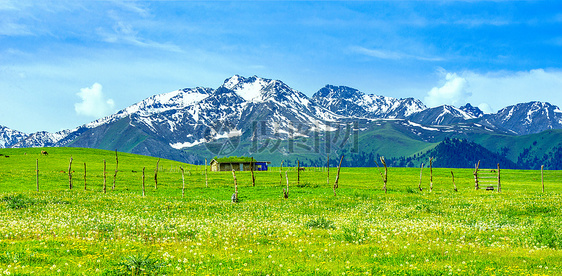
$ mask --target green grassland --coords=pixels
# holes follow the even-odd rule
[[[49,148],[45,149],[0,149],[0,165],[0,274],[23,275],[290,275],[560,275],[562,271],[562,171],[545,171],[545,193],[542,192],[540,171],[501,170],[502,192],[474,190],[474,178],[470,169],[453,169],[458,192],[453,191],[451,169],[433,169],[433,191],[430,191],[429,168],[423,171],[422,192],[418,188],[420,170],[411,168],[388,168],[388,193],[381,190],[383,183],[377,168],[342,168],[335,197],[333,187],[337,169],[331,167],[329,184],[326,168],[305,168],[298,181],[296,168],[272,168],[267,172],[255,172],[256,185],[252,185],[251,172],[237,172],[239,203],[229,201],[234,190],[232,172],[209,172],[206,188],[204,166],[196,166],[163,159],[159,161],[157,189],[154,179],[158,159],[118,152],[119,166],[114,190],[115,152],[80,148]],[[72,156],[73,188],[69,189],[68,165]],[[289,178],[289,199],[283,199],[282,190],[286,186],[285,171]],[[103,193],[103,160],[106,160],[106,193]],[[185,171],[185,196],[182,198],[182,175],[180,165]],[[39,165],[39,192],[36,191],[36,159]],[[142,196],[142,175],[145,167],[145,196]],[[86,189],[84,189],[84,163],[86,163]],[[48,150],[49,156],[41,156],[40,150]]]

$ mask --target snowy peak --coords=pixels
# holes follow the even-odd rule
[[[129,114],[140,113],[144,115],[159,113],[173,109],[183,109],[189,106],[196,104],[211,95],[212,89],[206,88],[198,88],[190,89],[186,88],[183,89],[167,93],[152,96],[119,112]]]
[[[304,108],[309,109],[311,103],[309,99],[306,95],[299,91],[293,89],[284,83],[276,80],[277,81],[271,81],[267,86],[263,88],[263,100],[273,102],[286,106],[291,106],[297,108]]]
[[[242,77],[238,75],[236,75],[224,81],[223,87],[230,90],[235,92],[247,102],[262,101],[263,88],[267,86],[273,81],[268,79],[264,79],[254,76],[247,78]]]
[[[524,135],[543,131],[551,129],[562,129],[562,111],[557,107],[547,102],[543,102],[533,101],[535,102],[522,103],[504,108],[499,111],[495,114],[488,114],[483,117],[484,122],[489,124],[498,125],[518,135]]]
[[[9,128],[4,126],[0,125],[0,148],[4,148],[9,147],[15,144],[19,141],[23,139],[28,136],[28,135],[22,132],[15,130]]]
[[[40,131],[32,134],[28,134],[2,126],[0,124],[0,148],[17,147],[48,147],[57,146],[58,142],[69,137],[72,131],[70,130],[63,130],[55,133],[51,133],[44,131]]]
[[[404,99],[398,99],[389,97],[379,96],[371,94],[368,95],[356,89],[344,86],[339,86],[327,85],[312,96],[312,100],[318,104],[339,115],[360,118],[404,118],[416,112],[422,111],[426,108],[421,101],[412,98]]]
[[[239,105],[245,102],[245,99],[233,90],[227,88],[223,86],[221,86],[213,92],[211,97],[205,98],[201,103],[202,107],[207,108],[211,107],[212,108],[224,108]]]
[[[484,114],[484,112],[477,107],[472,106],[470,103],[467,103],[466,105],[459,108],[459,109],[463,111],[470,116],[474,118],[478,118],[483,116]]]
[[[247,78],[237,75],[225,80],[225,81],[222,87],[233,91],[247,102],[251,103],[272,102],[294,104],[307,106],[309,103],[309,99],[302,93],[291,88],[281,81],[262,78],[255,76]]]
[[[145,117],[161,113],[172,110],[181,110],[198,103],[210,96],[213,90],[209,88],[186,88],[166,93],[155,95],[121,110],[114,114],[97,120],[82,126],[86,128],[93,128],[133,115]]]
[[[420,100],[412,98],[406,98],[404,99],[394,100],[393,106],[390,110],[389,117],[394,118],[405,118],[417,112],[423,111],[427,108]]]
[[[507,122],[513,119],[520,119],[524,117],[523,124],[529,125],[538,119],[540,120],[544,118],[548,119],[552,118],[561,113],[559,108],[548,103],[540,102],[531,102],[527,103],[523,103],[512,106],[507,107],[499,111],[497,114],[506,115],[502,120],[503,122]]]
[[[327,85],[313,95],[312,99],[316,104],[325,108],[339,115],[353,117],[367,117],[368,113],[362,105],[358,103],[359,98],[364,95],[364,94],[355,89],[343,86],[337,86]]]
[[[338,99],[358,99],[362,98],[365,94],[356,89],[344,86],[340,86],[326,85],[325,87],[321,88],[318,92],[313,95],[313,98]]]
[[[453,106],[447,105],[443,105],[437,107],[425,109],[425,110],[415,113],[409,116],[408,119],[414,122],[425,125],[447,125],[459,123],[468,120],[476,118],[474,115],[465,111],[461,108],[457,108]]]

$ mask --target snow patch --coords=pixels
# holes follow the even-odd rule
[[[228,132],[223,132],[225,133],[215,135],[214,139],[228,138],[240,136],[242,135],[242,132],[243,131],[234,129],[235,130],[231,130]]]
[[[229,81],[224,83],[224,87],[228,89],[233,90],[234,87],[240,83],[241,79],[241,77],[237,75],[234,76],[227,80]]]
[[[508,115],[501,121],[505,122],[507,121],[513,116],[514,110],[515,109],[513,106],[509,111]]]
[[[175,143],[171,144],[173,143],[168,144],[173,148],[180,150],[180,149],[192,147],[197,145],[202,144],[208,142],[204,139],[201,139],[193,142]]]
[[[439,129],[435,128],[427,127],[420,124],[415,123],[410,121],[408,121],[409,124],[413,126],[421,128],[426,130],[433,131],[439,131]]]
[[[263,102],[263,99],[261,97],[263,88],[269,84],[264,79],[257,78],[255,82],[238,84],[232,89],[241,97],[245,100],[249,102]]]

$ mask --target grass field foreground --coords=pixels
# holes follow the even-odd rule
[[[328,185],[326,168],[308,168],[301,173],[298,185],[296,168],[284,168],[281,177],[277,166],[266,172],[255,172],[256,186],[252,186],[250,172],[237,172],[240,203],[231,203],[230,198],[234,190],[232,172],[209,172],[206,188],[204,168],[163,159],[159,161],[158,188],[153,184],[157,158],[120,153],[115,191],[112,187],[115,170],[115,152],[74,148],[49,148],[45,149],[2,149],[0,163],[0,274],[13,275],[175,275],[287,275],[558,275],[562,273],[562,189],[560,182],[562,171],[545,171],[546,192],[542,192],[540,171],[502,170],[502,192],[475,190],[471,169],[453,169],[458,192],[453,191],[451,169],[433,169],[433,191],[429,192],[429,169],[423,170],[422,191],[418,189],[420,169],[389,168],[388,193],[382,191],[382,180],[376,168],[342,168],[336,197],[333,191],[336,169],[331,167]],[[282,189],[286,187],[285,170],[290,178],[289,199],[282,198]],[[73,188],[69,189],[68,167],[72,156]],[[107,193],[103,193],[103,162],[105,158]],[[186,190],[182,199],[182,179],[180,165],[184,167]],[[39,192],[36,191],[36,159],[39,164]],[[142,172],[144,166],[146,195],[142,196]],[[84,190],[84,162],[86,166],[86,190]],[[41,150],[48,150],[49,156],[40,155]]]

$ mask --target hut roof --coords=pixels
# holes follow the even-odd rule
[[[214,160],[215,160],[219,163],[246,163],[257,162],[256,160],[251,157],[242,157],[233,156],[229,157],[223,157],[219,158],[215,157]]]

